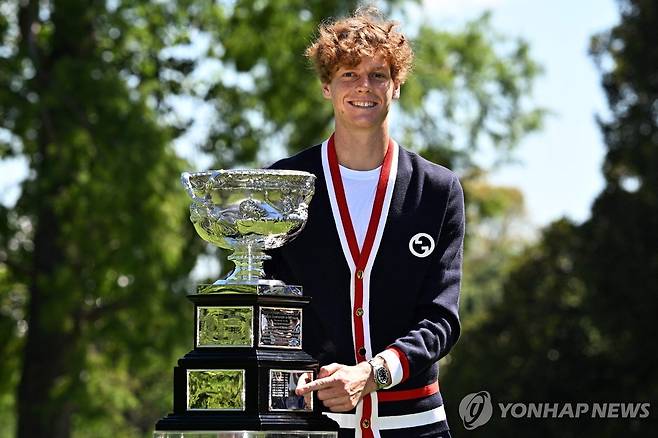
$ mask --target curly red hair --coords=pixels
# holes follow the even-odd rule
[[[411,69],[413,60],[413,52],[409,43],[405,36],[397,30],[398,23],[384,19],[375,7],[358,8],[352,16],[319,25],[319,37],[306,49],[305,56],[311,60],[322,82],[329,83],[334,73],[342,66],[355,66],[359,64],[362,57],[371,57],[381,54],[387,61],[391,69],[391,77],[398,84],[404,83]]]

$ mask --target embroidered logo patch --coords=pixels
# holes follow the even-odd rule
[[[417,257],[423,258],[429,256],[433,251],[435,247],[435,243],[433,239],[429,234],[425,233],[418,233],[411,238],[409,242],[409,249],[412,254]]]

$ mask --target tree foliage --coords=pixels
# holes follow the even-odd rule
[[[319,84],[301,56],[321,18],[343,15],[356,6],[356,1],[191,1],[150,2],[123,0],[105,2],[14,0],[0,4],[0,158],[24,157],[30,169],[16,205],[3,206],[0,216],[0,354],[0,426],[21,436],[149,436],[154,421],[170,409],[171,370],[177,356],[191,345],[191,309],[183,296],[192,286],[189,275],[203,246],[186,218],[187,201],[177,182],[180,171],[190,166],[178,154],[206,154],[214,167],[254,165],[318,142],[331,128],[331,108],[319,93]],[[467,175],[481,174],[468,155],[486,142],[508,151],[524,133],[537,128],[542,112],[528,105],[527,94],[538,70],[522,42],[502,42],[484,17],[461,32],[449,33],[423,26],[415,42],[418,51],[417,78],[405,85],[397,130],[406,145]],[[493,217],[502,210],[476,194],[486,189],[473,184],[474,217]],[[441,133],[441,120],[452,123],[448,137]],[[402,2],[385,2],[385,8],[397,8]]]
[[[655,407],[658,384],[655,368],[658,358],[652,333],[658,307],[658,99],[658,4],[648,0],[620,0],[621,21],[618,25],[592,39],[591,51],[602,73],[602,83],[608,99],[611,114],[598,118],[607,150],[603,169],[606,185],[593,204],[590,219],[581,224],[558,221],[544,229],[538,243],[524,251],[513,263],[504,281],[498,302],[482,310],[471,324],[452,360],[462,366],[450,368],[445,387],[455,416],[454,401],[471,392],[489,390],[495,402],[587,402],[650,403]],[[473,436],[506,436],[519,433],[537,436],[648,436],[655,433],[657,415],[650,409],[650,418],[533,420],[501,419],[496,414],[490,423],[473,432]]]
[[[658,21],[658,4],[645,0],[619,0],[622,19],[619,25],[593,39],[592,52],[602,70],[602,83],[608,99],[610,115],[599,119],[607,151],[603,169],[606,185],[593,204],[591,217],[579,230],[584,239],[582,274],[588,286],[587,303],[606,343],[602,354],[607,366],[601,376],[604,382],[616,382],[615,394],[626,399],[656,400],[658,393],[658,377],[654,371],[658,356],[650,335],[658,310],[658,195],[658,36],[655,31]],[[605,58],[612,62],[612,67],[605,68]],[[632,372],[621,372],[630,368]]]
[[[474,159],[475,152],[486,146],[498,151],[500,160],[504,160],[524,135],[540,128],[546,110],[531,106],[529,101],[534,81],[542,69],[529,57],[529,46],[522,40],[512,40],[498,34],[490,23],[490,14],[486,13],[478,19],[468,23],[461,32],[449,32],[424,25],[420,27],[414,46],[417,58],[413,76],[403,88],[401,96],[402,117],[395,129],[400,131],[405,144],[438,163],[447,163],[451,168],[461,171],[471,170],[478,165]]]

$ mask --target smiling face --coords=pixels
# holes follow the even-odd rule
[[[363,57],[357,66],[341,66],[334,74],[330,82],[323,84],[323,96],[332,101],[337,129],[343,128],[353,130],[371,130],[386,127],[391,101],[399,97],[399,85],[392,79],[390,67],[384,56],[378,55],[374,57]]]

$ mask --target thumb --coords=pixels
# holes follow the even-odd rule
[[[343,365],[337,363],[333,363],[328,365],[327,365],[320,368],[320,370],[318,374],[318,378],[323,378],[331,375],[343,367]]]

